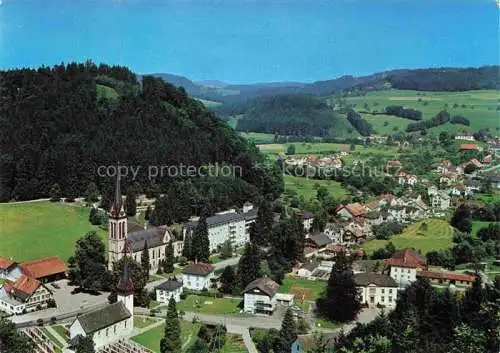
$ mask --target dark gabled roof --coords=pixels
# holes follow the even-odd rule
[[[152,248],[160,246],[164,244],[163,241],[164,234],[168,231],[168,226],[160,226],[141,230],[131,233],[127,237],[127,241],[132,251],[136,252],[140,251],[144,249],[145,241],[147,241],[148,248]]]
[[[190,275],[205,276],[209,274],[214,271],[215,267],[212,265],[208,263],[199,263],[195,264],[192,264],[186,267],[182,272],[184,274]]]
[[[398,286],[394,279],[387,275],[383,275],[375,273],[359,273],[354,275],[354,280],[357,286],[367,286],[370,284],[374,284],[380,287],[398,287]]]
[[[81,325],[86,334],[90,334],[97,331],[107,327],[131,317],[131,313],[129,311],[121,301],[115,303],[107,305],[103,307],[77,317],[77,319]]]
[[[246,221],[253,220],[257,218],[258,211],[258,207],[255,207],[248,211],[249,212],[242,213],[243,216]]]
[[[319,266],[319,263],[314,261],[313,262],[309,262],[302,265],[301,268],[301,269],[305,269],[311,271],[311,272]]]
[[[310,239],[318,246],[324,246],[333,242],[332,241],[325,233],[315,233],[310,236]]]
[[[168,280],[155,287],[157,289],[164,290],[168,292],[177,290],[178,289],[182,287],[182,282],[180,282],[176,280]]]
[[[245,287],[243,293],[247,292],[254,289],[258,289],[270,297],[274,297],[277,292],[279,285],[269,277],[262,277],[253,281]]]

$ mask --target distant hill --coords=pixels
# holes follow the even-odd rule
[[[485,66],[478,68],[440,68],[418,69],[400,69],[381,72],[365,76],[344,76],[334,79],[318,81],[311,83],[289,82],[279,82],[248,84],[229,84],[213,80],[196,83],[184,77],[167,74],[152,74],[178,86],[183,86],[190,95],[195,97],[226,104],[238,103],[260,97],[293,94],[309,94],[324,97],[348,90],[355,90],[370,91],[390,88],[423,91],[461,91],[485,89],[500,89],[500,66]]]
[[[331,130],[337,123],[339,118],[326,103],[310,95],[295,94],[293,95],[282,95],[270,97],[264,97],[256,98],[242,104],[241,109],[242,116],[238,121],[236,128],[239,131],[248,131],[293,136],[319,136],[326,137],[331,136]]]

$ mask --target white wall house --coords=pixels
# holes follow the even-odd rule
[[[30,312],[38,310],[47,306],[47,301],[53,298],[52,292],[39,281],[33,278],[23,275],[21,275],[16,282],[6,282],[0,289],[0,311],[3,311],[9,314],[21,314],[25,312]]]
[[[14,281],[16,281],[22,274],[21,268],[18,265],[18,264],[11,260],[3,257],[0,257],[0,278],[3,279]]]
[[[394,279],[399,288],[403,288],[417,280],[417,271],[426,268],[426,259],[421,256],[410,249],[404,249],[393,254],[391,258],[385,261],[390,267],[390,271],[389,273],[390,277]]]
[[[119,340],[130,336],[134,328],[133,317],[133,294],[134,288],[128,270],[128,265],[125,265],[123,273],[117,286],[117,302],[105,306],[84,314],[77,316],[69,328],[71,345],[75,345],[81,336],[85,337],[89,335],[92,335],[96,350]]]
[[[156,301],[168,304],[171,298],[174,298],[175,301],[178,302],[180,301],[180,296],[183,291],[183,283],[176,280],[169,280],[159,285],[155,288],[156,296]]]
[[[389,276],[375,273],[359,273],[354,275],[354,280],[360,296],[360,301],[362,304],[366,304],[370,307],[375,307],[378,305],[382,305],[388,308],[394,308],[396,305],[398,285],[394,279]]]
[[[204,288],[209,289],[212,283],[211,279],[212,280],[215,276],[214,272],[215,268],[213,265],[206,263],[196,263],[188,266],[183,270],[182,275],[182,282],[184,287],[188,289],[202,291]]]
[[[261,277],[248,284],[243,292],[244,294],[244,311],[249,313],[270,315],[274,312],[277,302],[276,295],[279,285],[271,279],[267,277]]]

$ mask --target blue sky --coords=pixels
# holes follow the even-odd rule
[[[446,66],[475,66],[499,63],[499,13],[494,0],[214,0],[128,0],[72,0],[1,0],[0,11],[0,67],[4,69],[27,66],[52,65],[61,62],[91,60],[98,62],[126,65],[138,73],[166,72],[183,75],[194,80],[219,80],[238,83],[282,81],[309,81],[329,79],[345,74],[360,75],[389,69]]]

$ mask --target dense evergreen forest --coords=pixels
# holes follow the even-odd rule
[[[239,131],[247,131],[273,133],[281,135],[298,136],[328,136],[338,117],[334,113],[324,102],[314,97],[306,95],[283,95],[252,100],[240,106],[232,107],[233,114],[244,113],[244,115],[238,122],[236,129]]]
[[[187,204],[194,199],[200,204],[206,204],[211,196],[216,207],[242,203],[249,198],[257,199],[265,195],[275,199],[283,188],[280,174],[272,168],[261,167],[262,157],[256,147],[237,135],[234,131],[196,100],[189,98],[184,89],[175,87],[159,78],[144,76],[139,84],[135,74],[125,67],[100,65],[87,62],[34,69],[23,69],[0,72],[0,201],[25,200],[49,196],[51,189],[61,189],[61,196],[72,197],[82,195],[90,183],[94,182],[106,198],[113,188],[114,178],[99,177],[96,171],[99,166],[117,165],[138,166],[142,168],[135,180],[125,177],[123,189],[133,187],[136,192],[145,192],[156,196],[161,193],[169,194],[176,190],[190,190],[176,196]],[[216,163],[220,165],[238,165],[243,169],[241,174],[214,182],[215,178],[161,178],[150,179],[146,171],[149,166],[180,165],[205,166]],[[116,90],[118,97],[114,99],[98,98],[96,84],[105,85]]]

